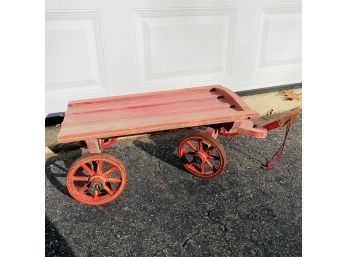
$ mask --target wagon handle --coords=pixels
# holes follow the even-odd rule
[[[284,139],[282,144],[280,147],[272,157],[262,168],[265,170],[269,170],[280,158],[283,152],[289,132],[290,131],[291,123],[296,120],[297,117],[300,110],[299,108],[295,108],[289,112],[282,115],[277,119],[262,125],[262,127],[268,129],[266,130],[270,130],[278,128],[283,126],[286,125],[286,129]]]
[[[291,122],[290,118],[287,122],[285,136],[282,144],[278,150],[275,153],[272,157],[262,168],[265,170],[269,170],[273,165],[277,163],[281,156],[283,152],[285,146],[286,140],[288,136],[290,130]]]
[[[277,118],[272,119],[267,121],[257,120],[253,121],[254,125],[254,127],[259,128],[264,128],[268,130],[271,130],[279,128],[284,126],[290,122],[292,122],[296,120],[300,111],[300,109],[301,108],[297,107],[288,112],[281,115]]]

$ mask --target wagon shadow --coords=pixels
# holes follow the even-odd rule
[[[56,143],[49,145],[48,146],[48,147],[52,152],[56,154],[67,153],[73,151],[78,150],[82,148],[86,148],[86,145],[84,141],[77,141],[79,142],[61,143]]]
[[[154,134],[150,135],[146,141],[142,140],[136,140],[132,143],[138,148],[150,155],[156,158],[165,162],[170,165],[175,167],[181,170],[183,170],[182,164],[176,154],[177,146],[180,140],[184,135],[181,133],[172,133],[169,132],[161,134]]]
[[[178,144],[183,137],[189,134],[202,133],[202,131],[198,129],[184,129],[171,132],[166,132],[155,134],[151,134],[148,138],[148,140],[137,140],[133,141],[134,145],[145,152],[181,170],[185,170],[176,154]],[[242,142],[239,142],[238,138],[223,138],[221,143],[224,147],[227,153],[231,152],[231,150],[243,155],[244,157],[258,164],[256,165],[262,167],[268,159],[263,152],[257,151],[252,145],[254,144],[246,144]]]
[[[68,167],[70,167],[74,161],[78,158],[82,156],[82,151],[83,150],[79,149],[73,151],[49,157],[46,161],[45,166],[45,173],[47,178],[52,185],[58,190],[62,193],[70,197],[70,195],[67,190],[66,185],[60,181],[61,179],[66,177],[68,170],[67,166]]]

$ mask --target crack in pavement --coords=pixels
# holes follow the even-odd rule
[[[172,245],[167,245],[169,246],[166,246],[162,248],[161,248],[155,252],[152,256],[152,257],[157,256],[158,253],[166,249]],[[165,252],[164,254],[167,256]]]
[[[200,234],[201,231],[199,229],[199,231],[193,234],[185,240],[182,244],[182,248],[185,249],[186,244],[194,237]]]

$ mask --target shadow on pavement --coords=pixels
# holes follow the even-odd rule
[[[136,140],[132,143],[140,149],[149,154],[171,165],[180,169],[185,170],[176,154],[178,145],[181,139],[186,135],[185,130],[179,130],[175,132],[164,132],[168,135],[154,134],[149,136],[149,143],[142,140]],[[260,165],[257,167],[261,167],[267,162],[268,158],[260,153],[254,149],[249,145],[242,142],[239,142],[238,137],[228,137],[220,136],[218,139],[223,146],[226,152],[227,152],[231,149],[238,152],[243,155],[247,158],[254,161]],[[199,134],[203,131],[192,131],[191,129],[190,134]],[[273,153],[271,150],[270,157]]]
[[[179,159],[176,154],[177,146],[180,140],[183,136],[182,134],[172,133],[168,132],[168,137],[164,137],[159,134],[154,134],[149,136],[149,142],[145,142],[141,140],[135,140],[133,143],[135,146],[147,153],[179,169],[184,170]]]
[[[52,144],[47,147],[52,151],[52,152],[57,154],[66,153],[73,151],[78,150],[82,148],[86,148],[86,143],[83,141],[76,141],[78,142],[62,143]]]
[[[68,192],[65,184],[62,184],[59,178],[65,178],[67,174],[68,170],[68,169],[76,159],[82,156],[82,151],[83,150],[79,149],[66,153],[61,153],[61,154],[50,157],[46,160],[45,167],[45,171],[47,179],[49,180],[52,185],[62,193],[70,197],[70,195]]]
[[[50,221],[46,215],[45,220],[45,256],[56,256],[73,257],[75,256],[71,248],[63,237],[62,237],[57,229]]]

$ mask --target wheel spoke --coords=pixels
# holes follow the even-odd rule
[[[218,156],[209,155],[208,158],[216,160],[220,160],[220,157]]]
[[[188,162],[187,164],[188,168],[189,166],[191,170],[193,166],[194,168],[195,166],[193,162]]]
[[[87,182],[89,179],[89,177],[85,176],[74,176],[72,177],[73,181],[76,181],[81,182],[79,181],[83,182]]]
[[[208,153],[212,150],[215,148],[213,147],[215,146],[211,145],[204,151],[207,153]]]
[[[104,183],[103,187],[105,190],[109,195],[113,195],[113,193],[111,189],[108,187],[110,186],[108,186]]]
[[[103,161],[99,160],[97,162],[97,169],[96,173],[100,175],[101,173],[102,175],[102,169]]]
[[[205,162],[202,162],[201,165],[201,170],[202,174],[205,174]]]
[[[208,160],[206,160],[207,165],[214,171],[214,167],[212,163]]]
[[[116,169],[117,167],[114,166],[112,167],[102,174],[106,177]]]
[[[199,140],[199,150],[203,150],[203,144],[202,140]]]
[[[98,190],[95,189],[93,193],[93,197],[95,200],[98,196]]]
[[[194,155],[194,152],[188,151],[183,151],[183,153],[181,154],[186,155]]]
[[[189,141],[187,141],[186,144],[191,147],[194,151],[197,151],[197,148]]]
[[[82,165],[83,170],[85,170],[89,175],[93,176],[94,175],[94,171],[92,171],[85,163],[83,164]]]
[[[120,183],[121,182],[121,178],[120,178],[114,177],[116,178],[106,178],[105,181],[107,182]]]
[[[78,190],[79,193],[84,193],[84,190],[85,192],[88,188],[88,184],[85,184],[84,186],[79,189]]]

